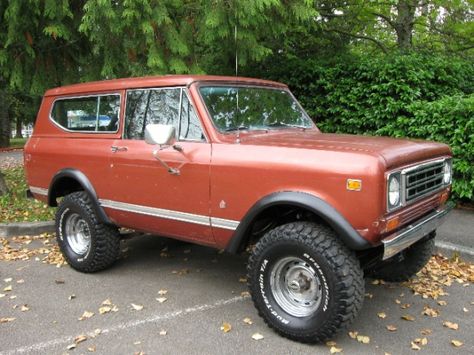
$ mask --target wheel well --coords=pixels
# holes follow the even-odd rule
[[[60,197],[65,196],[73,192],[80,191],[84,190],[83,186],[75,179],[71,177],[63,177],[58,180],[54,182],[54,184],[51,188],[49,194],[48,202],[50,207],[57,207],[57,198]]]
[[[332,229],[330,225],[322,218],[312,211],[303,207],[286,204],[280,205],[273,205],[260,212],[249,225],[246,231],[246,240],[241,246],[241,251],[246,250],[249,246],[253,245],[268,231],[278,226],[288,223],[299,221],[308,221],[320,224],[325,225]]]

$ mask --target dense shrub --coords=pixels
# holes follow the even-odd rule
[[[473,121],[474,63],[460,59],[414,54],[412,55],[368,56],[352,56],[323,62],[315,59],[303,60],[283,60],[279,63],[273,62],[263,67],[259,74],[287,83],[319,126],[325,132],[340,132],[358,134],[385,135],[429,139],[447,143],[451,146],[455,155],[454,167],[455,175],[454,193],[456,197],[472,199],[474,195],[474,148]]]

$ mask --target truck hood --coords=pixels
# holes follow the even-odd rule
[[[349,151],[381,157],[385,163],[387,169],[451,154],[450,148],[445,144],[434,142],[421,140],[399,139],[384,137],[379,137],[339,134],[326,134],[315,131],[308,131],[287,130],[283,131],[273,131],[262,134],[242,134],[240,138],[241,144],[277,146],[284,147],[306,149],[333,151]]]

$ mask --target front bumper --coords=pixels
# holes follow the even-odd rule
[[[424,237],[436,229],[445,221],[446,217],[454,207],[454,203],[449,202],[442,206],[441,206],[433,212],[412,224],[390,235],[382,240],[384,246],[383,261],[395,255]]]

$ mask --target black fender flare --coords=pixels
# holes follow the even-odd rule
[[[57,194],[56,186],[62,179],[67,178],[75,180],[82,188],[82,190],[86,192],[93,203],[93,207],[100,222],[109,224],[113,224],[110,220],[106,214],[104,210],[100,205],[96,192],[93,186],[85,174],[80,171],[76,169],[70,168],[66,168],[56,173],[51,181],[48,191],[48,206],[57,206],[56,198],[61,196]]]
[[[352,250],[364,250],[373,246],[358,233],[346,219],[333,207],[322,199],[308,193],[285,191],[271,194],[264,197],[253,205],[241,221],[234,233],[225,250],[231,253],[238,253],[248,240],[248,231],[251,224],[260,213],[270,207],[280,205],[291,205],[296,207],[300,207],[312,212],[324,220],[337,234],[346,246]]]

